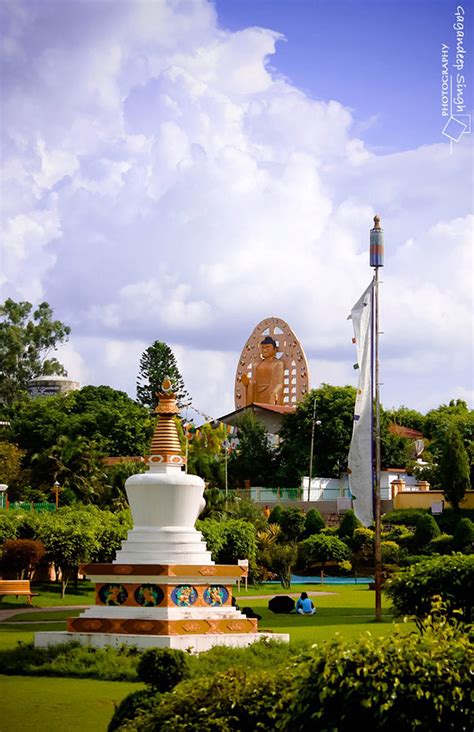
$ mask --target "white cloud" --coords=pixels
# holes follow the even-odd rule
[[[256,323],[271,314],[284,318],[298,334],[311,360],[313,382],[354,383],[348,312],[372,276],[368,267],[368,232],[375,209],[382,213],[386,234],[386,267],[383,272],[382,307],[387,401],[426,404],[427,396],[470,388],[472,273],[470,198],[469,191],[470,150],[460,143],[450,156],[447,144],[383,156],[370,153],[356,134],[352,113],[341,100],[315,101],[270,70],[268,62],[282,38],[271,30],[251,28],[233,34],[218,27],[213,6],[204,1],[154,3],[129,0],[118,4],[96,3],[6,4],[5,71],[4,180],[8,181],[5,211],[4,296],[49,300],[57,315],[73,326],[72,346],[88,366],[70,361],[89,380],[127,389],[133,395],[140,353],[157,338],[174,347],[196,405],[211,415],[232,410],[235,363],[241,348]]]

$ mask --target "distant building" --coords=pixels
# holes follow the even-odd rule
[[[80,383],[72,380],[65,376],[55,375],[51,375],[49,376],[40,376],[35,378],[28,382],[27,389],[31,397],[48,396],[53,396],[62,393],[67,393],[81,388]]]

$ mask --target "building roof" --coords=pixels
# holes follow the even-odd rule
[[[389,431],[393,434],[397,435],[404,438],[416,440],[419,439],[423,439],[423,433],[417,430],[400,425],[393,423],[389,424]]]
[[[251,411],[254,413],[266,413],[264,412],[275,413],[282,415],[289,414],[294,412],[296,408],[295,406],[283,406],[258,403],[253,403],[251,404],[240,408],[230,413],[219,418],[217,421],[233,425],[241,414],[245,413],[247,411]]]

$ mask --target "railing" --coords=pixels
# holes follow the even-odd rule
[[[17,502],[11,502],[9,505],[10,510],[20,509],[25,511],[48,512],[53,512],[57,509],[54,503],[42,502],[27,502],[19,501]]]
[[[249,489],[238,489],[234,492],[237,497],[249,499],[259,503],[266,503],[292,501],[302,500],[303,496],[303,490],[301,487],[291,488],[279,488],[253,487]]]

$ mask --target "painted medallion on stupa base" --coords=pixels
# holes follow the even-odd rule
[[[308,366],[302,346],[287,323],[279,318],[272,317],[263,320],[257,325],[244,346],[238,364],[235,382],[235,406],[237,410],[253,403],[293,407],[305,396],[309,388]]]

